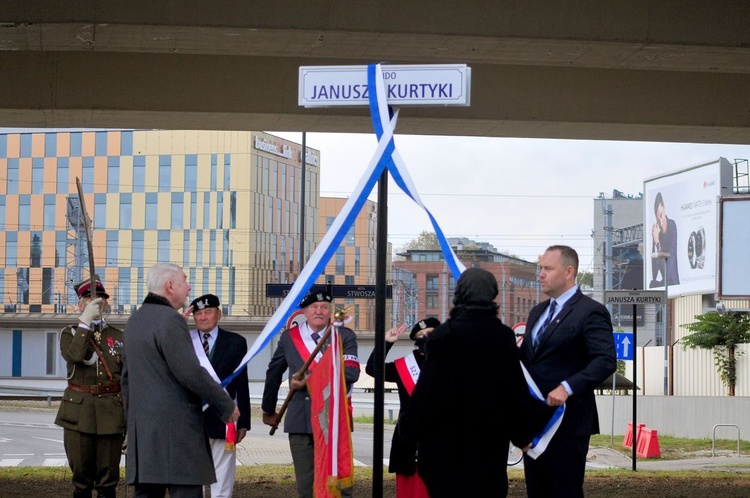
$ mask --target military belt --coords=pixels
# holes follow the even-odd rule
[[[87,386],[77,385],[69,383],[68,388],[75,391],[96,395],[113,393],[117,393],[121,391],[121,385],[117,383],[105,385],[93,385]]]

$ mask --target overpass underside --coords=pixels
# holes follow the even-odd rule
[[[384,63],[465,63],[472,67],[472,102],[469,108],[409,108],[402,111],[397,132],[411,134],[661,141],[749,144],[750,140],[750,5],[746,0],[651,2],[545,2],[541,0],[466,2],[451,1],[369,2],[327,1],[287,2],[174,1],[114,3],[95,1],[63,2],[24,0],[4,2],[0,12],[0,127],[98,127],[371,132],[368,110],[361,108],[303,109],[296,104],[299,65],[336,65]]]

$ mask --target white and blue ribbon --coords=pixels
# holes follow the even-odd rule
[[[312,286],[317,278],[322,273],[364,205],[369,195],[385,169],[391,171],[396,183],[419,205],[426,211],[436,231],[441,248],[446,256],[447,263],[456,280],[465,268],[455,255],[433,215],[426,209],[419,196],[394,144],[393,135],[397,120],[397,113],[390,119],[385,92],[385,88],[380,65],[369,65],[368,70],[368,83],[373,124],[378,140],[378,146],[365,172],[351,195],[303,269],[287,295],[250,348],[235,372],[221,382],[225,387],[273,338],[296,308],[300,300]]]
[[[541,433],[533,438],[532,443],[532,448],[528,450],[526,454],[533,459],[537,459],[546,449],[552,438],[561,424],[565,410],[564,404],[557,408]],[[524,364],[521,362],[522,370],[530,391],[533,397],[546,405],[546,401],[544,397],[533,379]]]

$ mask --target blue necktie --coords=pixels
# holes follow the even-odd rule
[[[312,338],[316,344],[318,343],[321,337],[317,332],[313,332],[311,335]]]
[[[555,312],[556,302],[553,298],[550,302],[549,308],[548,315],[545,321],[540,328],[533,342],[533,346],[534,350],[536,350],[543,335],[547,328],[551,322]]]

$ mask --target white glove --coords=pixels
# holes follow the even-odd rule
[[[87,303],[79,318],[79,322],[87,326],[91,325],[92,321],[101,317],[101,312],[100,305],[103,300],[101,297],[99,297]]]

